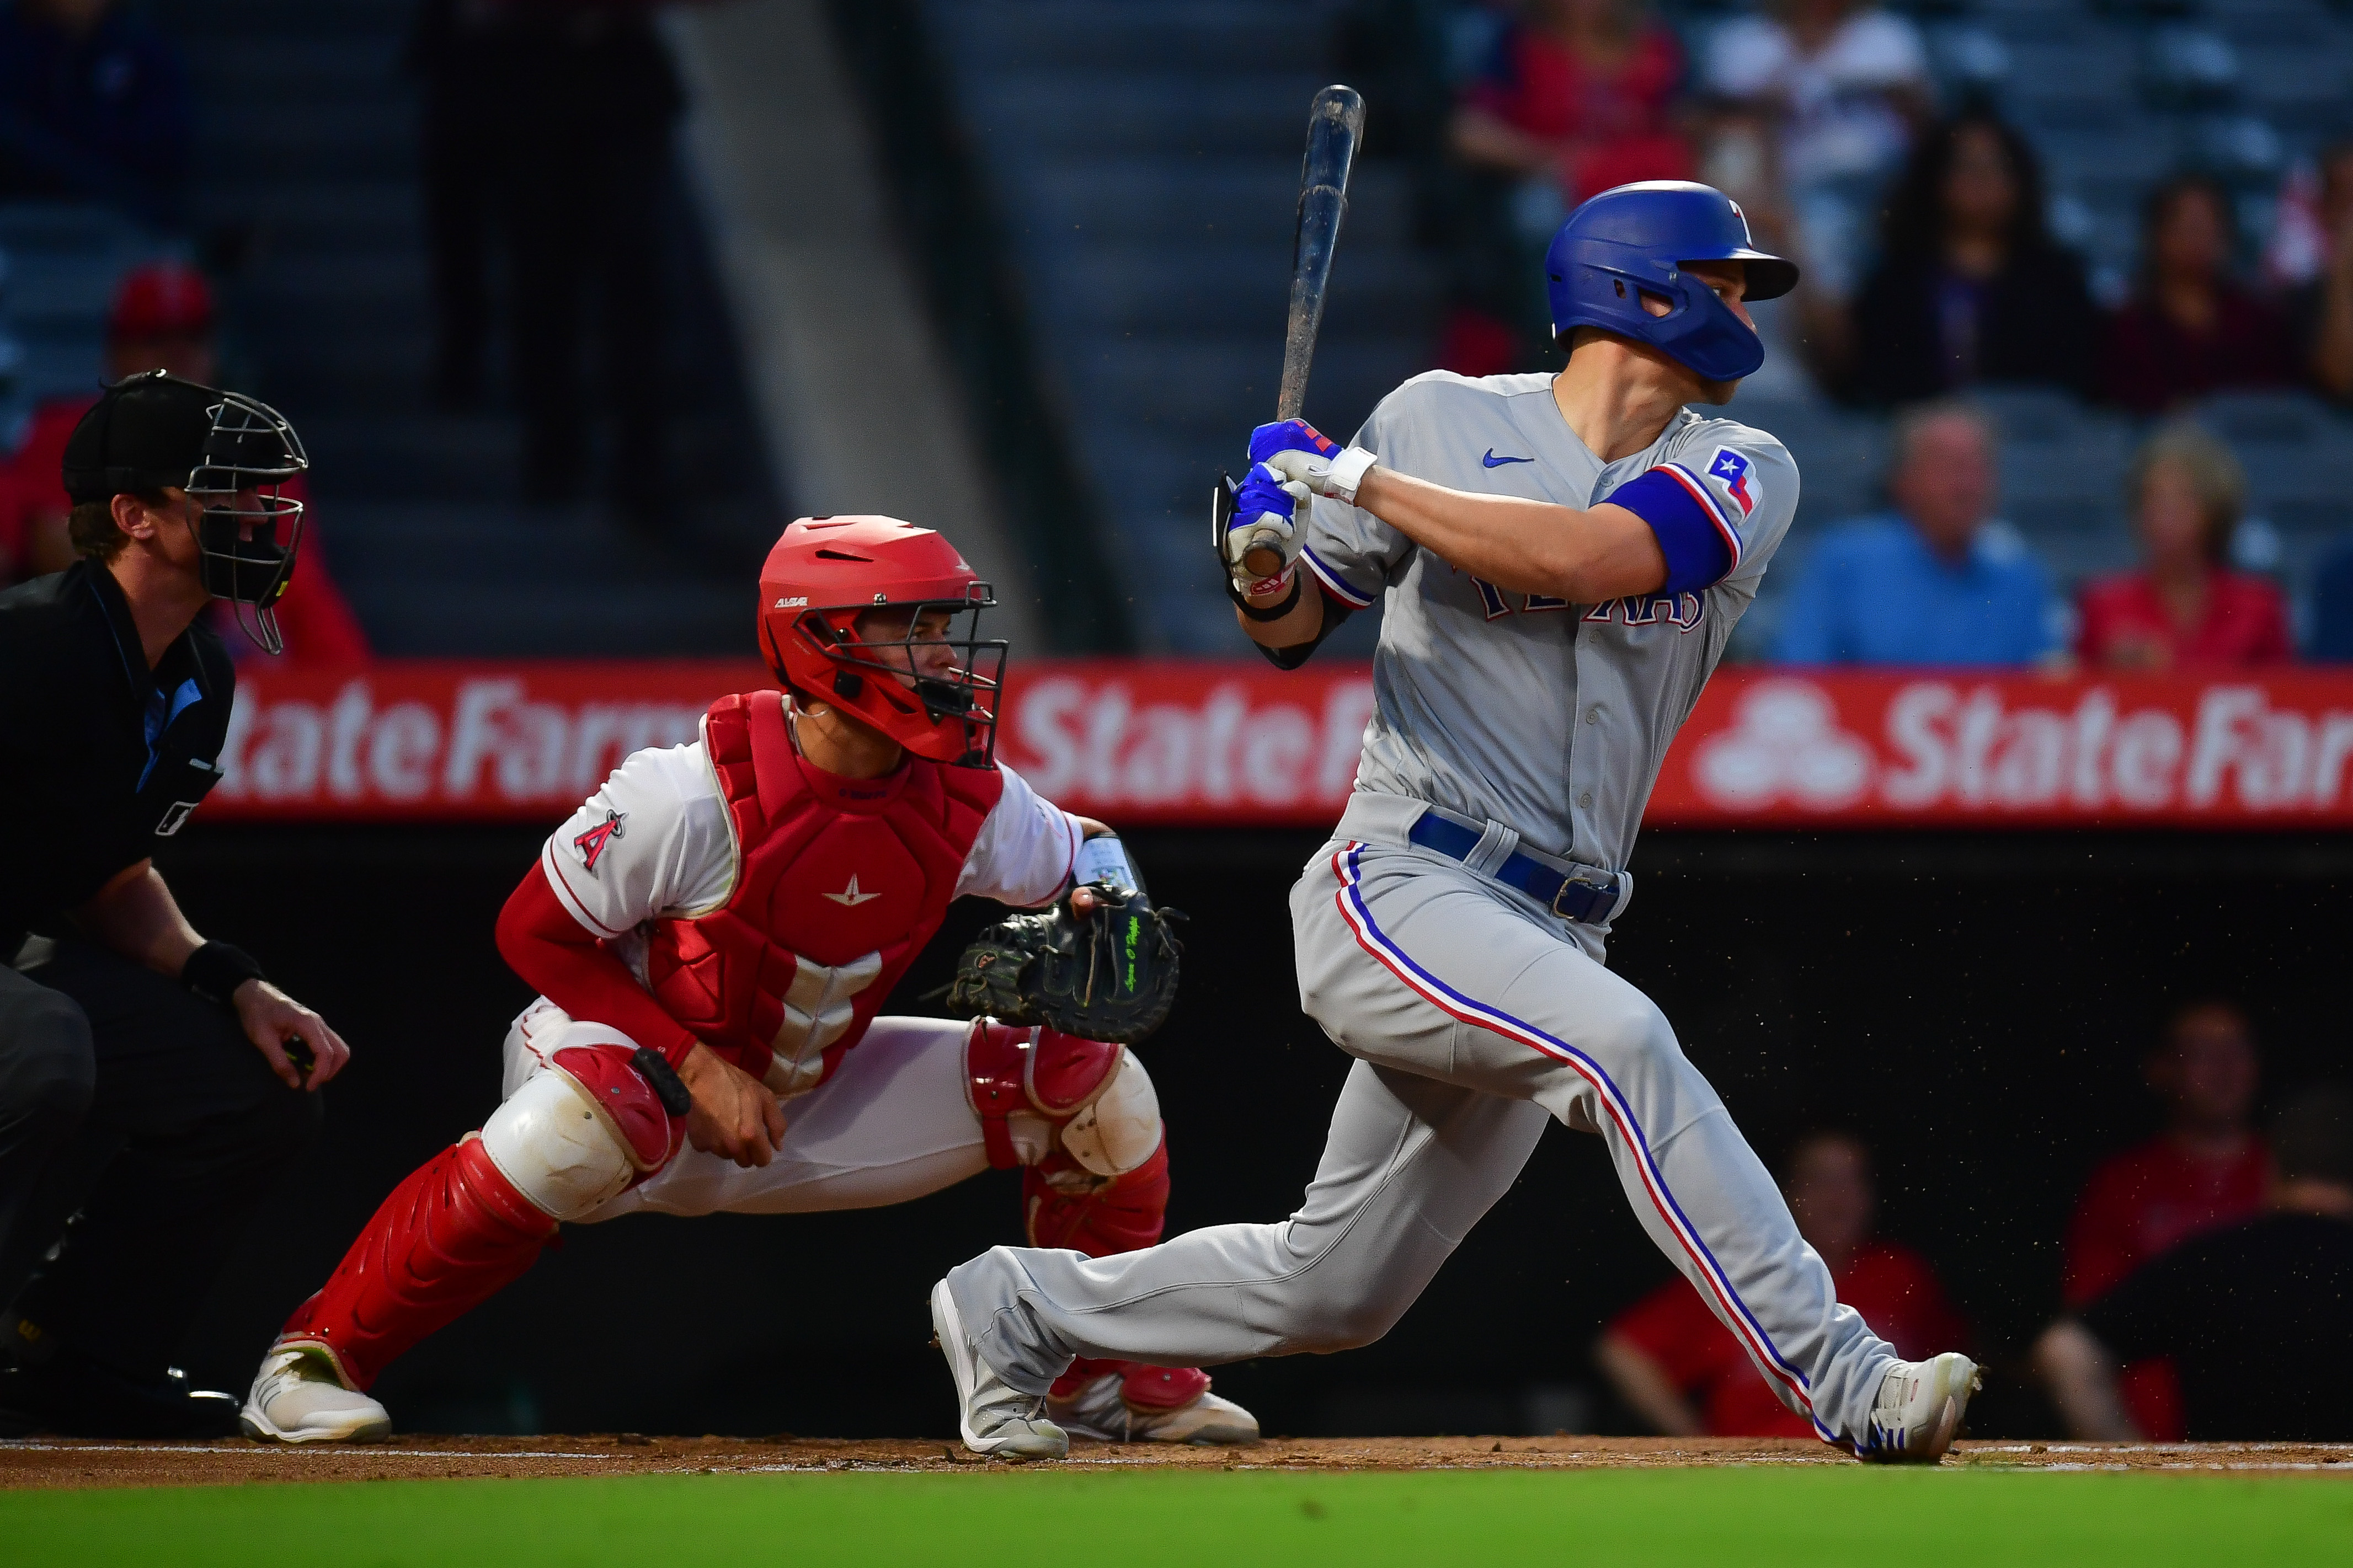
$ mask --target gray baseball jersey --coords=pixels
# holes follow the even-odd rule
[[[1383,597],[1383,623],[1375,660],[1377,710],[1367,727],[1356,787],[1414,798],[1516,829],[1529,845],[1587,864],[1622,870],[1667,747],[1691,710],[1790,523],[1799,489],[1796,464],[1775,437],[1733,421],[1681,411],[1644,451],[1604,465],[1566,424],[1544,373],[1472,379],[1437,371],[1409,380],[1381,402],[1356,439],[1390,468],[1451,488],[1588,508],[1653,468],[1670,466],[1699,490],[1728,537],[1730,569],[1709,586],[1595,605],[1503,592],[1452,567],[1369,513],[1335,500],[1314,501],[1303,556],[1332,595],[1356,607]]]

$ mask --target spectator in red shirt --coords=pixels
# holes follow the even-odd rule
[[[2148,1086],[2169,1109],[2166,1131],[2103,1163],[2087,1182],[2069,1227],[2064,1258],[2063,1300],[2071,1310],[2099,1297],[2142,1265],[2194,1236],[2251,1217],[2263,1209],[2270,1176],[2270,1153],[2250,1121],[2258,1084],[2260,1061],[2245,1016],[2229,1003],[2208,1000],[2178,1012],[2143,1068]],[[2179,1440],[2185,1429],[2179,1384],[2170,1363],[2159,1358],[2125,1367],[2118,1390],[2138,1429],[2159,1440]]]
[[[1570,208],[1601,190],[1639,180],[1690,178],[1694,165],[1691,149],[1673,122],[1672,109],[1685,69],[1682,50],[1667,27],[1643,18],[1632,0],[1531,0],[1519,24],[1504,31],[1489,73],[1473,83],[1457,114],[1452,138],[1458,153],[1472,163],[1555,179]]]
[[[1783,1407],[1737,1342],[1702,1301],[1689,1281],[1676,1278],[1613,1320],[1595,1347],[1596,1362],[1629,1407],[1658,1431],[1673,1436],[1813,1436],[1807,1418]],[[1927,1260],[1911,1249],[1872,1237],[1877,1196],[1868,1151],[1845,1132],[1825,1132],[1808,1138],[1794,1148],[1783,1186],[1800,1231],[1830,1268],[1841,1302],[1853,1307],[1907,1359],[1926,1356],[1936,1346],[1965,1343],[1968,1336]]]
[[[111,308],[108,330],[108,374],[111,380],[158,367],[209,386],[217,383],[214,298],[203,274],[184,263],[165,261],[137,267],[124,277]],[[76,558],[65,533],[69,503],[60,475],[66,442],[94,396],[51,399],[36,409],[21,445],[0,464],[0,582],[20,580],[64,570]],[[356,662],[370,657],[364,633],[328,572],[311,518],[306,516],[302,543],[288,589],[276,608],[287,658],[317,664]],[[292,499],[309,500],[300,475],[283,489]],[[241,658],[252,647],[244,637],[227,637],[231,652]]]
[[[2293,336],[2283,315],[2229,275],[2234,239],[2230,197],[2220,185],[2203,175],[2183,175],[2163,184],[2147,199],[2143,223],[2143,273],[2134,297],[2109,319],[2097,377],[2105,399],[2132,411],[2154,415],[2222,389],[2283,385],[2301,381]]]
[[[2227,551],[2243,507],[2246,476],[2225,443],[2195,425],[2181,423],[2161,429],[2142,447],[2127,477],[2128,492],[2145,560],[2140,570],[2092,582],[2081,594],[2078,656],[2086,668],[2147,670],[2280,663],[2293,657],[2285,598],[2271,580],[2229,569]]]

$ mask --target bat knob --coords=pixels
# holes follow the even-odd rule
[[[1271,578],[1280,574],[1287,565],[1281,549],[1270,543],[1251,547],[1244,551],[1241,559],[1244,569],[1259,579]]]

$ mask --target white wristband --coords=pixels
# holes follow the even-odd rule
[[[1333,461],[1324,485],[1324,494],[1353,504],[1357,489],[1365,476],[1377,462],[1377,453],[1353,445]]]
[[[1078,887],[1098,882],[1107,884],[1122,892],[1134,892],[1138,888],[1135,874],[1120,840],[1115,835],[1106,835],[1086,839],[1079,848],[1073,864],[1072,881]]]

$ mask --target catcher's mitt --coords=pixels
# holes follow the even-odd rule
[[[987,1016],[1019,1026],[1042,1025],[1081,1037],[1132,1045],[1145,1039],[1166,1020],[1178,984],[1180,949],[1169,922],[1186,919],[1180,910],[1157,909],[1146,895],[1096,883],[1089,886],[1103,904],[1088,917],[1073,917],[1065,900],[1041,913],[1013,915],[982,931],[965,949],[945,995],[946,1009],[958,1016]]]

